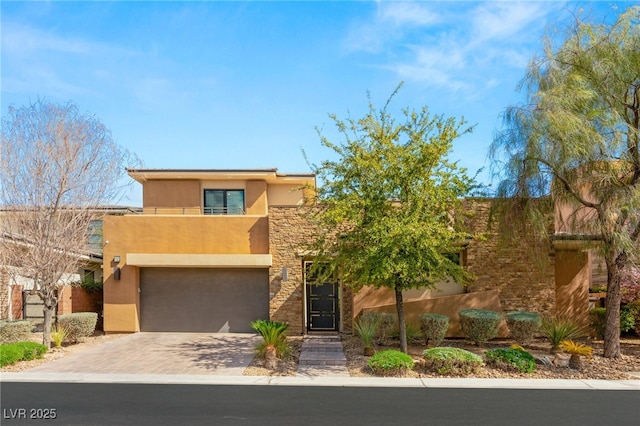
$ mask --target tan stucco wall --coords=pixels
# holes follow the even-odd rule
[[[143,206],[148,209],[150,208],[159,207],[200,208],[202,204],[202,196],[200,188],[200,182],[196,180],[153,180],[147,181],[143,184]]]
[[[556,249],[555,253],[556,263],[555,275],[556,289],[556,297],[557,303],[556,310],[559,317],[569,318],[584,325],[588,324],[588,291],[590,278],[591,266],[590,256],[587,251],[567,250],[560,250]]]
[[[269,185],[268,190],[268,197],[269,205],[274,206],[296,206],[304,204],[304,195],[303,191],[299,185]]]
[[[125,264],[127,253],[186,254],[269,254],[268,218],[263,216],[187,216],[130,215],[104,218],[104,240],[110,242],[104,246],[104,311],[105,317],[104,328],[106,332],[139,332],[139,268]],[[113,279],[113,256],[120,256],[121,278],[118,282]]]
[[[463,309],[484,309],[498,312],[502,312],[498,290],[490,290],[480,292],[451,295],[412,301],[404,301],[405,319],[406,321],[416,326],[420,326],[420,315],[426,312],[442,314],[449,316],[449,327],[447,333],[447,337],[464,337],[461,328],[458,312]],[[379,306],[375,306],[364,308],[363,313],[376,312],[396,313],[395,296],[392,290],[386,288],[384,289],[379,289],[376,296],[378,301],[386,300],[386,304]],[[499,333],[499,337],[505,337],[509,335],[508,329],[504,320],[500,323]]]
[[[249,181],[246,183],[245,196],[245,204],[246,214],[253,215],[267,215],[267,184],[263,181]]]

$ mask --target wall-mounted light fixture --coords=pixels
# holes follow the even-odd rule
[[[282,270],[282,274],[281,281],[288,281],[288,272],[286,267],[283,267]]]
[[[114,268],[113,272],[113,276],[115,281],[119,281],[121,277],[121,268],[117,265],[121,262],[121,257],[119,256],[114,256],[112,263],[112,264]]]

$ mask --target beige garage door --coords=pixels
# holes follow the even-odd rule
[[[269,319],[268,286],[268,269],[211,269],[201,268],[193,269],[171,268],[142,268],[140,272],[141,330],[152,332],[162,331],[185,332],[254,332],[249,323],[258,319]]]

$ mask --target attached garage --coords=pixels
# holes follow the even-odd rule
[[[237,268],[233,269],[203,268],[140,268],[140,331],[156,332],[253,332],[250,323],[256,319],[269,319],[269,281],[267,268]]]

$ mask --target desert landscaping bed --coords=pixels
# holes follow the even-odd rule
[[[590,358],[583,358],[583,368],[579,371],[568,368],[568,355],[562,354],[557,356],[550,354],[550,345],[543,339],[538,339],[524,348],[538,358],[546,357],[553,364],[549,365],[537,365],[534,373],[516,373],[486,366],[482,368],[477,372],[463,377],[492,378],[527,378],[550,379],[604,379],[613,380],[640,379],[640,375],[633,375],[629,373],[640,373],[640,337],[626,337],[621,340],[622,358],[614,360],[607,359],[602,356],[602,341],[590,341],[584,342],[594,348],[594,355]],[[367,365],[368,357],[363,355],[363,347],[359,338],[354,336],[343,336],[343,345],[349,371],[351,376],[365,377],[374,375]],[[476,346],[465,339],[447,339],[439,346],[448,346],[464,349],[482,356],[485,350],[500,347],[508,347],[516,342],[509,340],[493,340],[480,347]],[[406,377],[456,377],[451,375],[443,376],[434,372],[426,371],[422,367],[422,353],[427,346],[415,342],[409,345],[409,353],[416,363],[414,370],[407,373]],[[377,346],[376,350],[393,349],[398,349],[399,345]]]
[[[621,359],[611,360],[602,357],[602,341],[591,341],[585,342],[594,348],[594,356],[583,360],[583,368],[580,372],[566,367],[567,355],[560,355],[555,364],[547,365],[537,365],[536,371],[530,374],[509,372],[490,367],[484,367],[478,372],[464,377],[493,378],[534,378],[557,379],[600,379],[613,380],[640,379],[640,338],[625,336],[621,341],[623,355]],[[1,368],[0,372],[16,372],[23,371],[124,335],[118,334],[105,335],[99,332],[79,343],[64,346],[60,349],[52,349],[41,359],[20,362]],[[244,375],[255,376],[292,376],[296,374],[302,342],[302,336],[290,336],[288,340],[291,346],[291,352],[289,356],[279,361],[276,370],[265,369],[263,359],[255,357],[249,367],[245,368]],[[362,343],[358,337],[345,334],[341,336],[350,375],[356,377],[373,377],[374,375],[367,365],[368,356],[364,356]],[[478,347],[463,339],[447,339],[440,345],[462,348],[481,355],[488,349],[499,347],[507,347],[515,342],[508,340],[492,340],[482,347]],[[422,353],[425,348],[424,344],[413,342],[409,347],[409,352],[416,362],[416,368],[404,377],[449,377],[426,371],[421,367]],[[550,346],[544,339],[538,339],[525,348],[536,357],[548,357],[551,361],[555,357],[549,353]],[[376,350],[397,349],[398,345],[378,346]],[[41,341],[41,335],[35,332],[32,336],[33,341]]]

